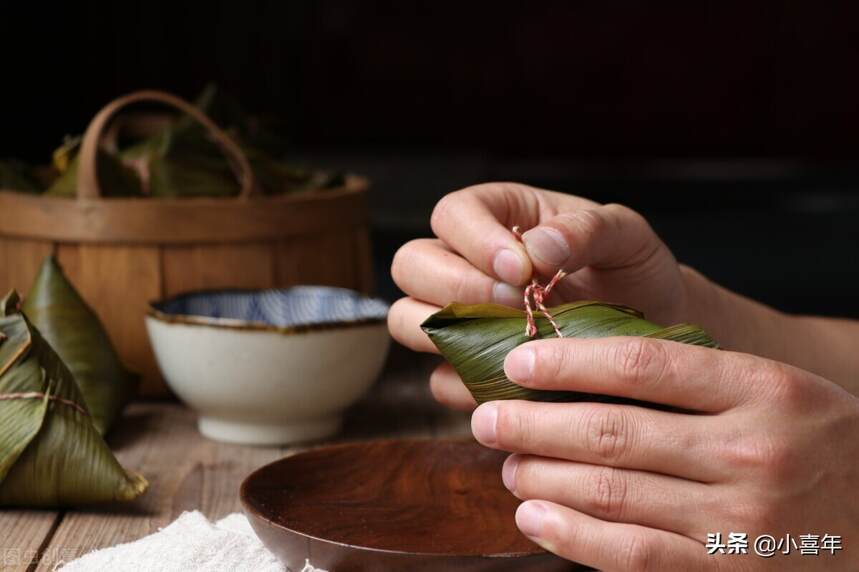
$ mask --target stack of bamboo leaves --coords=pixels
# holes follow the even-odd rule
[[[153,115],[143,138],[129,145],[122,145],[117,141],[108,142],[99,152],[97,169],[104,195],[110,197],[230,197],[239,194],[239,184],[221,150],[208,136],[204,128],[188,117],[173,118],[166,122],[156,120],[162,117]],[[335,187],[344,183],[342,174],[302,168],[285,161],[286,146],[280,138],[263,128],[234,101],[210,84],[194,103],[237,141],[248,159],[263,193],[271,195],[317,191]],[[0,160],[0,189],[65,197],[75,197],[80,137],[69,137],[53,154],[52,166],[48,169],[31,166],[16,160]]]

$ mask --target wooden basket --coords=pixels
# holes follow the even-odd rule
[[[78,199],[47,197],[0,190],[0,292],[14,287],[26,294],[44,257],[54,253],[79,291],[100,316],[127,367],[143,375],[142,393],[152,395],[166,393],[145,332],[143,317],[147,302],[186,291],[217,288],[256,288],[285,287],[296,284],[319,284],[341,286],[367,292],[373,287],[366,198],[367,180],[350,175],[341,188],[297,195],[264,196],[257,192],[252,170],[238,146],[199,109],[168,93],[144,90],[118,98],[103,108],[92,120],[82,139],[77,185]],[[160,102],[177,108],[204,125],[229,159],[242,188],[239,197],[229,198],[102,198],[96,173],[96,154],[103,131],[114,114],[125,106],[142,101]]]

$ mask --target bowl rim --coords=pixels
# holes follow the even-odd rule
[[[421,443],[419,444],[446,442],[451,443],[473,443],[473,440],[466,437],[385,437],[371,438],[360,439],[343,442],[328,442],[291,451],[281,457],[254,470],[244,478],[239,488],[239,498],[243,511],[249,519],[254,518],[261,520],[274,527],[306,539],[361,552],[385,554],[397,556],[431,558],[441,561],[448,558],[471,559],[497,559],[502,560],[520,558],[542,557],[551,554],[537,544],[531,551],[515,551],[490,554],[459,554],[448,552],[415,552],[393,549],[354,545],[339,541],[317,537],[309,533],[294,529],[272,520],[254,506],[248,489],[257,476],[274,465],[286,462],[292,457],[306,453],[328,450],[329,451],[370,444]]]
[[[321,285],[305,285],[301,284],[284,288],[216,288],[191,290],[168,297],[147,302],[145,316],[166,324],[219,328],[238,331],[270,332],[285,335],[292,335],[318,331],[347,329],[379,325],[387,323],[387,310],[385,316],[321,322],[309,322],[287,326],[278,326],[264,322],[231,318],[211,317],[189,314],[175,314],[164,312],[156,308],[156,304],[161,304],[192,296],[218,294],[243,294],[290,290],[297,287],[304,288],[319,288],[339,290],[356,294],[361,298],[381,302],[389,309],[391,304],[380,298],[369,296],[359,291],[341,287]]]

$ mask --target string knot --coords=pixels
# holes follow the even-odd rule
[[[526,322],[526,334],[530,337],[534,337],[538,332],[534,316],[534,305],[547,318],[559,339],[564,337],[559,327],[554,318],[546,307],[544,301],[558,282],[566,276],[566,273],[560,268],[550,281],[544,286],[539,283],[536,278],[532,277],[530,284],[524,289],[524,304],[527,317]],[[513,234],[522,242],[523,241],[519,226],[514,226],[512,229]]]

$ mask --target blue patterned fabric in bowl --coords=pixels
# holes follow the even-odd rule
[[[367,297],[355,291],[341,288],[318,286],[298,286],[286,289],[201,291],[184,294],[162,301],[152,303],[151,307],[165,318],[186,318],[193,321],[217,323],[238,322],[261,324],[276,328],[292,328],[312,325],[361,323],[385,320],[389,306],[385,301]]]

